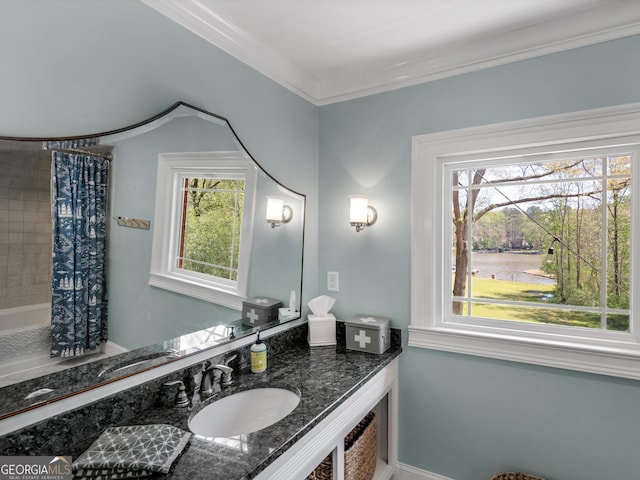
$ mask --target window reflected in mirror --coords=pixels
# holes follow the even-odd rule
[[[243,214],[245,180],[241,179],[212,177],[204,178],[185,177],[183,183],[182,214],[176,262],[176,268],[233,281],[238,281],[238,268],[240,253],[240,236]]]
[[[256,186],[256,171],[247,156],[240,152],[195,152],[190,154],[176,153],[159,153],[158,158],[158,173],[156,189],[155,224],[153,239],[150,285],[234,308],[246,295],[248,267],[252,247],[254,202]]]

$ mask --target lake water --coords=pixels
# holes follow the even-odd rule
[[[555,279],[546,278],[546,277],[529,273],[524,271],[539,270],[546,259],[546,255],[538,254],[511,253],[505,252],[503,253],[473,253],[471,259],[472,264],[471,268],[477,270],[475,276],[479,278],[491,278],[494,274],[496,279],[510,281],[522,282],[547,285],[551,284],[555,284]]]

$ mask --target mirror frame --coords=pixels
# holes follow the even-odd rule
[[[212,340],[180,352],[167,354],[167,346],[186,336],[167,339],[162,343],[154,344],[98,360],[71,367],[54,373],[15,383],[0,389],[9,388],[12,392],[7,402],[14,409],[6,412],[0,401],[0,420],[8,418],[67,398],[153,369],[229,343],[254,333],[256,328],[243,326],[240,319],[232,325],[218,325],[218,327],[234,326],[232,335],[215,333]],[[32,137],[0,136],[0,141],[31,142],[50,142],[97,138],[116,135],[139,129],[158,121],[180,108],[188,108],[196,113],[212,117],[228,128],[239,146],[254,163],[261,173],[276,184],[301,197],[303,204],[302,218],[300,278],[297,316],[280,320],[258,327],[261,331],[300,319],[301,315],[304,262],[304,245],[306,221],[306,195],[286,187],[267,171],[262,166],[246,148],[226,118],[180,100],[158,114],[126,127],[98,133],[69,136],[45,137]],[[43,394],[41,399],[35,398],[33,402],[15,402],[20,398],[24,399],[25,395],[43,387],[36,384],[48,379],[53,380],[55,376],[54,384],[64,383],[65,388],[53,395]],[[209,337],[213,336],[210,328],[187,335],[205,334]],[[140,365],[132,370],[122,369],[123,362],[126,366]],[[101,380],[88,381],[97,378]]]

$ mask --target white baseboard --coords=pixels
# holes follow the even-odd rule
[[[394,480],[454,480],[447,477],[434,473],[422,470],[409,465],[398,462],[395,475],[393,476]]]

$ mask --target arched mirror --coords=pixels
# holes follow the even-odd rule
[[[282,186],[251,157],[225,118],[180,102],[156,116],[129,127],[100,134],[56,139],[0,137],[0,330],[0,389],[11,389],[11,395],[0,394],[0,418],[148,369],[254,332],[256,327],[242,316],[243,300],[256,298],[276,301],[276,315],[259,327],[263,329],[299,318],[301,289],[305,206],[305,196]],[[57,358],[50,358],[52,346],[52,310],[55,318],[56,293],[72,287],[75,280],[64,277],[52,259],[52,217],[72,216],[71,207],[56,205],[58,194],[51,186],[55,170],[55,157],[64,155],[96,157],[109,163],[105,224],[106,257],[104,262],[105,292],[95,286],[88,297],[104,294],[108,341],[77,356],[62,334]],[[282,217],[267,217],[273,199],[282,211]],[[86,224],[86,235],[94,234]]]

